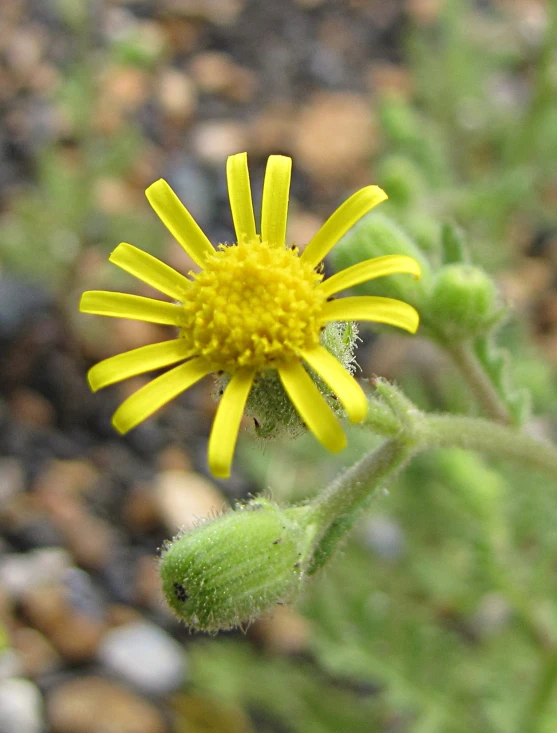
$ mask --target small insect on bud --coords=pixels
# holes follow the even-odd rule
[[[302,520],[306,512],[305,507],[282,509],[267,499],[258,498],[178,536],[163,548],[160,566],[164,594],[173,612],[191,628],[211,632],[239,626],[276,606],[292,599],[300,588],[310,556],[313,537],[312,527],[304,524]]]
[[[452,264],[444,267],[438,272],[431,296],[430,307],[431,319],[436,322],[448,336],[461,338],[474,337],[490,328],[501,314],[496,287],[492,279],[482,269],[466,264]]]

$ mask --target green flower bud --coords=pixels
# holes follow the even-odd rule
[[[376,295],[400,299],[416,307],[422,316],[421,307],[431,279],[431,270],[429,262],[407,234],[390,219],[382,214],[373,213],[363,219],[349,231],[332,252],[331,257],[335,270],[339,271],[364,260],[384,255],[408,255],[418,261],[421,267],[422,275],[419,281],[406,274],[394,275],[375,279],[354,288],[354,292],[363,295]]]
[[[426,185],[423,176],[413,161],[406,157],[399,155],[391,155],[384,160],[377,171],[377,178],[381,183],[381,187],[388,192],[390,203],[402,207],[407,207],[421,197],[426,189]]]
[[[258,437],[269,439],[281,437],[296,437],[306,431],[306,427],[285,390],[276,370],[267,370],[258,374],[247,401],[245,410],[246,414],[253,419],[255,431]],[[333,322],[326,325],[321,335],[321,343],[351,374],[356,368],[354,353],[358,331],[354,324],[338,323]],[[335,413],[342,418],[344,411],[329,386],[317,375],[308,368],[309,373],[319,390]],[[229,380],[228,376],[224,374],[216,377],[216,394],[221,394]]]
[[[473,337],[489,329],[502,314],[497,302],[497,292],[494,282],[482,269],[466,264],[453,264],[442,268],[438,273],[434,284],[429,307],[429,316],[446,336],[461,338]]]
[[[307,512],[305,507],[282,509],[267,499],[258,498],[176,537],[163,548],[160,564],[160,570],[165,597],[173,612],[191,628],[210,632],[237,627],[280,604],[291,601],[301,586],[312,550],[313,530],[302,521]]]

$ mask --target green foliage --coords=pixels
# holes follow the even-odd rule
[[[557,579],[555,575],[557,495],[552,481],[499,460],[454,449],[419,455],[384,493],[377,491],[367,513],[344,548],[306,588],[302,609],[308,622],[311,659],[288,658],[254,650],[246,639],[220,638],[190,645],[193,686],[209,694],[261,714],[263,727],[305,733],[402,730],[407,733],[552,733],[557,714],[551,659],[557,644]],[[556,4],[547,4],[548,22],[538,39],[503,13],[504,4],[478,4],[449,0],[436,23],[409,30],[406,50],[414,91],[407,97],[387,93],[376,103],[383,147],[374,163],[374,180],[387,190],[390,200],[352,230],[332,253],[337,270],[378,254],[410,254],[423,264],[420,282],[403,275],[377,280],[356,292],[404,299],[421,311],[421,337],[432,339],[445,353],[457,340],[481,378],[472,396],[463,383],[463,363],[453,356],[454,368],[432,367],[429,351],[396,375],[422,409],[482,414],[486,403],[495,401],[509,424],[526,425],[525,433],[554,431],[557,391],[554,371],[532,343],[528,314],[505,312],[490,276],[515,267],[538,233],[557,227],[557,84],[555,72]],[[0,258],[3,265],[41,278],[58,292],[67,292],[78,256],[86,246],[112,249],[122,234],[155,252],[161,228],[145,211],[111,213],[99,208],[96,193],[102,179],[123,178],[146,144],[130,123],[106,140],[90,127],[96,87],[91,55],[70,67],[58,93],[76,139],[42,150],[35,187],[18,192],[1,217]],[[271,544],[283,534],[283,511],[273,509],[253,535],[248,527],[259,512],[235,512],[220,525],[202,525],[167,548],[162,562],[167,596],[175,611],[194,627],[229,626],[292,596],[299,588],[299,576],[292,572],[296,541]],[[277,503],[311,498],[340,471],[381,442],[372,429],[391,439],[400,438],[405,407],[388,385],[379,385],[380,400],[372,402],[366,430],[350,428],[349,447],[339,456],[325,455],[311,438],[272,442],[246,438],[240,448],[244,469],[256,487],[271,488]],[[109,49],[115,61],[150,69],[164,50],[133,32]],[[199,552],[198,537],[224,530],[230,550],[241,556],[242,577],[238,585],[237,563],[222,580],[223,560],[216,549]],[[350,365],[355,332],[327,330],[328,348]],[[87,23],[86,3],[59,0],[68,26],[82,29]],[[280,554],[271,586],[257,571],[270,548]],[[348,511],[329,527],[341,536],[355,519]],[[203,589],[196,567],[210,567],[216,585]],[[264,421],[269,411],[252,409],[265,435],[277,427]],[[174,582],[184,586],[193,606],[177,602]],[[530,425],[529,401],[544,418]],[[242,532],[232,534],[231,526],[239,519]],[[316,567],[331,556],[315,557]]]

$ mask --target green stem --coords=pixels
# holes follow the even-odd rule
[[[393,439],[386,441],[375,450],[365,456],[337,479],[311,503],[311,522],[315,524],[321,532],[321,538],[314,552],[312,563],[307,571],[310,575],[314,573],[327,562],[341,539],[347,534],[379,486],[392,479],[396,473],[411,459],[414,449],[405,441]]]
[[[557,480],[557,449],[550,444],[538,440],[511,427],[494,423],[485,419],[451,415],[421,415],[419,419],[413,414],[407,424],[401,424],[398,436],[387,440],[378,448],[366,455],[337,479],[308,505],[309,521],[315,525],[319,540],[307,571],[310,576],[321,568],[331,557],[339,543],[348,533],[378,487],[388,481],[415,455],[423,450],[449,447],[473,450],[491,455],[495,458],[507,460],[543,473]],[[385,423],[385,431],[392,437],[392,424],[389,419]],[[380,432],[382,427],[376,422],[373,427]],[[408,413],[420,413],[409,409]]]
[[[486,419],[446,414],[447,415],[429,415],[425,417],[426,435],[423,439],[423,447],[433,448],[456,447],[489,454],[496,458],[508,460],[545,474],[557,480],[557,448],[551,444],[532,437],[511,427],[494,423]]]
[[[500,397],[469,343],[464,342],[446,345],[445,349],[468,383],[478,402],[490,418],[499,423],[507,424],[511,422],[511,417],[508,409]]]
[[[520,733],[541,733],[544,720],[548,706],[551,701],[557,680],[557,651],[554,650],[543,657],[541,663],[538,677],[534,685],[531,698],[525,709],[523,718],[517,728]]]

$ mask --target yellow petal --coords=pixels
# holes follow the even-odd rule
[[[328,297],[343,290],[373,279],[391,274],[404,273],[413,274],[416,280],[421,276],[421,269],[419,263],[411,257],[403,255],[387,255],[379,257],[372,258],[356,264],[337,273],[323,282],[318,287]]]
[[[261,238],[271,246],[283,247],[285,243],[292,161],[289,157],[277,155],[271,155],[268,160],[264,181],[261,217]]]
[[[106,291],[87,291],[82,296],[79,307],[81,312],[112,317],[125,318],[162,324],[180,326],[182,314],[179,306],[161,301],[140,296]]]
[[[209,240],[188,211],[165,180],[159,179],[148,188],[145,192],[151,206],[164,224],[196,264],[202,266],[207,256],[215,252]]]
[[[332,354],[325,348],[320,345],[313,349],[301,352],[301,356],[307,363],[331,388],[343,406],[351,422],[362,422],[366,416],[368,409],[368,402],[365,394],[354,378]]]
[[[113,416],[112,422],[115,428],[123,435],[148,418],[165,405],[205,376],[210,373],[211,369],[207,362],[199,356],[185,363],[156,378],[141,388],[122,403]]]
[[[340,425],[329,406],[304,368],[298,361],[279,367],[279,375],[285,389],[298,413],[309,429],[322,444],[330,451],[337,452],[343,449],[346,445],[346,438]]]
[[[176,300],[182,300],[185,292],[191,283],[186,277],[153,256],[127,243],[121,243],[110,255],[109,260],[127,272],[172,298]]]
[[[216,477],[223,478],[229,477],[240,424],[246,402],[256,373],[254,369],[247,369],[236,372],[226,387],[219,404],[211,432],[208,448],[208,462],[210,470]]]
[[[88,373],[88,381],[93,392],[107,386],[137,375],[161,368],[185,359],[191,356],[191,349],[186,348],[186,341],[180,338],[174,340],[148,345],[111,357],[100,362],[90,369]]]
[[[329,302],[324,305],[321,321],[323,324],[333,321],[368,321],[387,324],[401,328],[415,334],[419,324],[419,315],[413,307],[399,300],[376,296],[357,296],[342,298]]]
[[[330,251],[351,227],[362,217],[377,205],[388,198],[385,192],[377,186],[372,185],[358,191],[345,201],[328,219],[308,244],[301,255],[303,259],[314,267],[321,262]]]
[[[227,176],[227,182],[231,211],[235,229],[237,241],[251,241],[257,238],[248,167],[246,153],[240,153],[228,157],[226,170]]]

